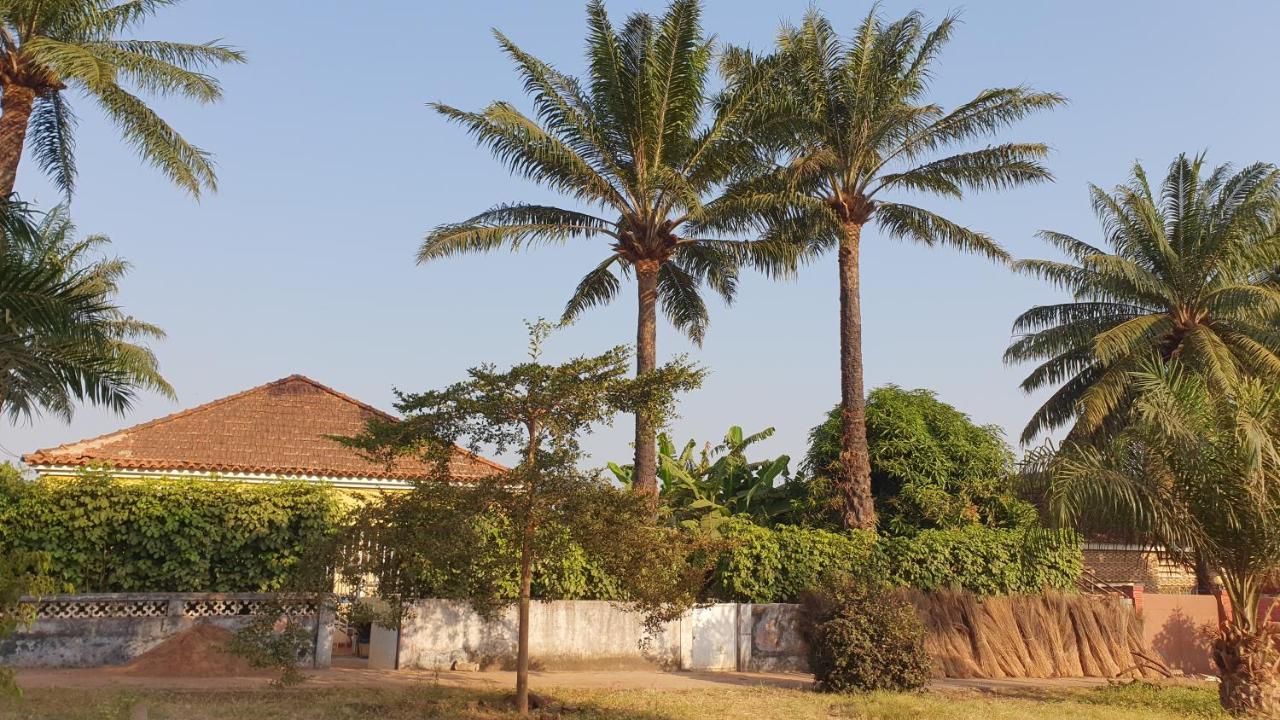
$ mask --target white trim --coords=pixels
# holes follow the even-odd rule
[[[109,473],[115,477],[129,479],[154,479],[179,478],[252,483],[266,483],[296,481],[326,484],[341,488],[358,489],[411,489],[415,485],[410,481],[371,477],[340,477],[306,474],[254,473],[217,473],[205,471],[181,470],[165,470],[109,469]],[[60,477],[73,476],[85,466],[36,464],[28,466],[41,476],[51,475]]]

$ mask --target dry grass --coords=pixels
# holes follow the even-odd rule
[[[1088,691],[1061,691],[1005,695],[963,694],[874,694],[852,698],[773,688],[735,688],[674,691],[628,690],[554,690],[552,712],[542,717],[562,717],[578,720],[710,720],[750,717],[754,720],[799,720],[837,718],[864,720],[904,720],[911,718],[998,720],[1170,720],[1186,718],[1220,718],[1213,690],[1201,688],[1165,688],[1139,685]],[[216,692],[142,692],[113,689],[89,690],[30,689],[21,700],[0,699],[0,720],[127,720],[138,703],[147,705],[150,720],[298,720],[322,717],[330,720],[420,720],[424,719],[491,720],[511,718],[501,694],[464,689],[427,686],[413,689],[324,689],[303,687],[291,690]]]

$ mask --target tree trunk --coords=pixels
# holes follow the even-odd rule
[[[657,305],[659,261],[646,260],[635,263],[638,288],[638,309],[636,355],[636,372],[638,377],[656,369],[656,311]],[[633,491],[648,494],[650,503],[656,512],[658,491],[656,470],[657,466],[656,431],[654,419],[645,413],[636,413],[634,449]]]
[[[1213,659],[1219,674],[1220,703],[1225,710],[1236,716],[1263,718],[1280,718],[1280,651],[1277,647],[1280,635],[1275,624],[1268,623],[1255,630],[1249,630],[1233,623],[1221,628],[1212,645]]]
[[[520,583],[518,607],[518,640],[516,682],[516,711],[522,715],[527,715],[529,710],[529,684],[528,679],[530,659],[529,654],[529,620],[531,596],[531,539],[527,531],[522,542],[520,566]]]
[[[1217,589],[1213,573],[1207,562],[1201,555],[1197,553],[1193,565],[1196,584],[1196,594],[1211,595],[1215,593]]]
[[[0,197],[7,197],[13,192],[16,181],[16,175],[23,151],[29,121],[36,93],[32,89],[18,85],[9,84],[3,88],[3,95],[0,99]]]
[[[859,250],[862,224],[854,222],[846,222],[838,253],[840,281],[840,328],[842,425],[840,461],[837,487],[843,524],[846,528],[874,529],[876,520],[871,488],[869,455],[865,422],[865,404],[860,297]]]

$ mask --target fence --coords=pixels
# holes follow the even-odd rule
[[[172,636],[199,624],[210,624],[232,631],[245,627],[254,615],[283,608],[285,612],[300,618],[315,639],[307,655],[307,663],[315,667],[329,667],[334,620],[331,604],[322,598],[241,593],[215,594],[155,593],[137,594],[109,594],[60,595],[29,600],[36,606],[35,621],[0,643],[0,664],[18,667],[87,667],[124,664]]]

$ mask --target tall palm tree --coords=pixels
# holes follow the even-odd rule
[[[1262,588],[1280,569],[1280,384],[1257,377],[1244,377],[1218,388],[1207,376],[1177,360],[1165,362],[1153,351],[1129,375],[1134,397],[1117,432],[1098,442],[1068,441],[1056,456],[1045,458],[1051,508],[1065,526],[1073,527],[1084,518],[1103,519],[1132,530],[1141,540],[1162,546],[1180,560],[1201,560],[1219,573],[1233,610],[1214,642],[1214,656],[1221,678],[1221,699],[1224,707],[1236,713],[1275,718],[1280,711],[1280,681],[1273,670],[1280,661],[1280,625],[1257,622]]]
[[[1141,164],[1135,164],[1129,181],[1110,192],[1091,186],[1091,202],[1103,228],[1104,244],[1098,247],[1058,232],[1041,232],[1041,236],[1068,256],[1068,261],[1028,260],[1016,263],[1019,270],[1045,279],[1072,294],[1071,302],[1035,306],[1014,320],[1015,338],[1005,353],[1006,362],[1039,362],[1020,385],[1028,394],[1049,386],[1058,388],[1035,413],[1021,435],[1024,443],[1051,429],[1073,425],[1072,434],[1081,438],[1100,431],[1132,400],[1132,372],[1154,351],[1166,360],[1176,358],[1205,375],[1214,387],[1223,388],[1246,373],[1280,379],[1280,287],[1273,278],[1280,256],[1280,169],[1257,163],[1236,172],[1228,165],[1219,166],[1203,178],[1204,158],[1180,155],[1173,161],[1159,190],[1153,189]]]
[[[609,255],[583,278],[564,309],[564,321],[617,297],[622,277],[635,275],[638,299],[636,371],[641,376],[656,368],[656,317],[658,305],[677,328],[700,343],[709,319],[700,291],[707,285],[727,301],[733,298],[740,262],[745,258],[785,273],[785,256],[747,243],[710,237],[703,231],[715,206],[710,201],[737,172],[755,159],[750,139],[754,97],[768,87],[767,69],[744,73],[724,92],[711,99],[706,87],[712,64],[713,42],[702,34],[697,0],[674,0],[661,18],[635,13],[617,30],[600,0],[588,3],[588,77],[582,82],[527,54],[499,32],[494,34],[522,77],[535,111],[531,118],[507,102],[496,102],[477,113],[436,103],[433,108],[464,127],[516,174],[564,194],[587,210],[523,203],[499,205],[462,222],[439,226],[427,236],[418,254],[419,264],[458,254],[598,238],[608,242]],[[635,490],[657,496],[655,427],[647,412],[639,412],[635,424]]]
[[[815,253],[835,248],[839,267],[842,433],[838,486],[846,526],[872,528],[875,523],[865,425],[859,254],[864,225],[873,221],[888,237],[975,252],[1002,263],[1009,255],[989,237],[920,207],[884,197],[896,192],[931,193],[960,199],[967,190],[1002,189],[1052,179],[1041,161],[1048,149],[1040,143],[1009,143],[939,156],[968,142],[991,137],[1024,116],[1064,104],[1062,96],[1021,87],[983,90],[972,100],[948,111],[926,99],[933,63],[951,35],[956,19],[951,15],[931,29],[918,12],[886,24],[873,10],[850,41],[843,41],[819,12],[810,10],[800,26],[781,29],[778,54],[789,80],[777,106],[759,105],[761,113],[774,118],[765,141],[783,150],[784,164],[738,187],[732,195],[740,213],[765,219],[769,241],[786,241]]]
[[[88,402],[123,412],[131,406],[140,389],[152,389],[172,398],[173,390],[159,373],[156,357],[140,341],[164,337],[160,328],[125,315],[114,303],[119,281],[129,266],[116,258],[101,258],[96,252],[109,241],[101,235],[78,239],[64,206],[57,208],[36,224],[25,206],[9,203],[0,209],[0,350],[0,411],[15,421],[48,412],[69,420],[77,402]]]
[[[94,99],[140,156],[194,196],[217,185],[209,153],[189,143],[125,86],[160,96],[181,96],[207,103],[221,98],[219,82],[204,71],[220,64],[244,62],[243,54],[216,41],[197,44],[132,39],[132,32],[159,9],[179,0],[0,0],[0,160],[0,197],[12,194],[21,157],[28,138],[35,161],[68,196],[75,183],[74,134],[76,119],[64,92],[71,87]]]

